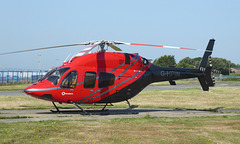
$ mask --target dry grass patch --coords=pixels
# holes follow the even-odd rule
[[[133,105],[139,105],[142,107],[159,107],[170,108],[203,109],[212,109],[220,107],[229,108],[234,108],[239,109],[240,107],[240,88],[238,87],[215,87],[210,89],[210,91],[203,91],[200,89],[193,89],[171,90],[162,90],[148,91],[144,91],[142,92],[131,100]]]
[[[197,80],[177,80],[175,81],[177,85],[182,84],[190,85],[193,84],[199,83],[199,81]],[[154,86],[166,86],[167,85],[168,86],[169,85],[169,81],[164,81],[162,82],[156,82],[149,85]]]
[[[211,88],[209,92],[202,91],[201,89],[193,89],[171,90],[161,90],[147,91],[143,91],[139,94],[130,100],[132,105],[137,105],[141,107],[169,108],[184,109],[213,109],[221,107],[228,109],[240,109],[240,87],[215,87]],[[11,96],[0,96],[0,109],[31,109],[54,108],[51,102],[38,99],[30,97],[26,95],[17,95]],[[114,103],[115,107],[128,108],[126,101],[118,103]],[[68,104],[62,104],[64,105],[56,104],[62,108],[75,108],[75,106]],[[82,106],[85,108],[97,108],[95,107],[90,107]],[[96,107],[99,109],[103,108],[102,107]]]
[[[51,102],[42,100],[27,96],[28,95],[8,95],[4,96],[0,96],[0,109],[45,109],[54,108],[54,107]],[[74,108],[76,107],[72,105],[68,105],[64,104],[62,105],[57,105],[61,108]]]
[[[21,84],[1,84],[0,87],[0,91],[18,91],[22,90],[23,92],[24,88],[25,88],[30,85],[32,84],[30,83],[25,83]]]

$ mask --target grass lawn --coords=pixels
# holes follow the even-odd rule
[[[143,144],[147,143],[172,144],[176,143],[183,144],[189,143],[206,144],[236,144],[240,143],[240,116],[225,116],[195,117],[173,118],[161,117],[157,118],[148,115],[142,118],[124,118],[101,120],[86,120],[80,119],[64,121],[50,121],[28,122],[0,123],[0,143],[14,143],[18,144],[27,143],[57,143],[61,144],[70,143],[91,143],[112,144],[119,143]],[[209,92],[205,92],[200,89],[166,90],[144,91],[130,100],[131,104],[141,107],[172,108],[179,109],[213,109],[221,107],[228,109],[240,109],[240,87],[213,87]],[[50,102],[33,98],[26,95],[0,96],[0,109],[29,109],[54,108]],[[127,107],[126,102],[115,103],[115,107]],[[76,108],[72,105],[57,105],[63,108]],[[0,117],[5,119],[8,117]]]
[[[203,91],[200,89],[196,88],[173,90],[164,90],[148,91],[144,91],[132,99],[132,104],[147,107],[152,107],[152,106],[160,108],[160,107],[167,108],[193,109],[212,109],[221,107],[235,109],[239,109],[240,107],[240,88],[238,87],[214,87],[209,89],[211,90],[209,91]]]
[[[24,89],[25,88],[30,85],[32,84],[30,83],[25,83],[21,84],[15,83],[17,84],[1,84],[0,87],[0,91],[23,91]]]
[[[32,122],[10,123],[4,124],[0,122],[0,143],[14,143],[18,144],[27,143],[57,143],[61,144],[70,143],[94,143],[109,144],[121,143],[147,144],[158,143],[171,144],[175,143],[184,144],[224,144],[236,144],[240,142],[240,116],[230,116],[206,117],[164,118],[166,117],[158,118],[147,116],[140,118],[127,118],[103,120],[83,120],[61,121],[48,121]]]
[[[213,109],[221,107],[227,109],[240,109],[240,87],[213,87],[207,92],[200,89],[192,89],[170,90],[161,90],[147,91],[143,91],[139,94],[130,100],[132,105],[136,105],[140,107],[149,107],[162,108],[185,109]],[[43,109],[48,108],[46,109],[53,108],[52,102],[41,100],[24,95],[8,95],[6,96],[0,96],[0,109]],[[115,107],[128,107],[125,101],[118,103],[114,103]],[[62,104],[64,105],[57,104],[62,108],[76,108],[72,105]]]
[[[177,80],[175,81],[177,85],[182,84],[190,85],[195,83],[199,83],[199,81],[197,80]],[[163,86],[170,85],[169,82],[170,81],[166,81],[162,82],[156,82],[149,85],[153,86]]]

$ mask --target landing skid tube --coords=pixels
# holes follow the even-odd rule
[[[87,114],[89,113],[86,111],[78,105],[78,104],[71,101],[68,102],[72,104],[73,104],[81,110],[80,112],[84,112],[82,113]],[[52,110],[50,110],[51,112],[56,113],[61,113],[61,112],[59,109],[53,101],[52,103],[56,109],[56,111]],[[107,104],[102,108],[103,109],[99,111],[104,111],[106,107],[109,103],[105,103]],[[110,102],[110,106],[114,106],[111,104]],[[66,112],[67,111],[62,111],[62,112]],[[107,110],[106,109],[106,111],[107,111]]]
[[[79,112],[84,112],[84,114],[87,114],[87,112],[78,105],[78,104],[71,101],[68,101],[72,104],[73,104],[78,107],[81,111]],[[52,110],[50,110],[51,112],[56,113],[61,113],[61,112],[54,102],[52,102],[52,103],[56,109],[56,111]]]
[[[75,102],[69,101],[69,103],[73,104],[81,110],[81,111],[78,112],[83,112],[84,116],[85,115],[91,114],[91,112],[89,113],[82,108],[76,103]],[[127,110],[130,110],[126,113],[131,114],[138,114],[138,112],[136,112],[132,111],[133,108],[128,100],[126,100],[127,103],[129,107]],[[49,110],[54,113],[68,112],[66,111],[60,111],[59,109],[53,101],[52,103],[56,109],[56,111],[52,110]],[[104,109],[109,105],[107,104],[110,104],[110,106],[113,106],[111,103],[106,103],[102,109],[98,111],[101,112],[106,111],[108,111]]]

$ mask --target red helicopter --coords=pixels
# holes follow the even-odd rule
[[[128,101],[127,102],[131,111],[131,106],[128,100],[135,96],[145,88],[145,87],[154,82],[169,81],[171,85],[176,85],[175,80],[191,78],[198,78],[202,88],[204,91],[208,91],[210,86],[214,86],[215,83],[212,74],[211,56],[215,40],[214,39],[210,39],[198,69],[193,69],[169,67],[161,67],[153,64],[145,58],[137,54],[133,54],[116,52],[106,52],[105,46],[110,47],[117,51],[121,51],[121,49],[114,45],[124,44],[126,45],[145,46],[192,50],[198,50],[200,49],[195,49],[167,46],[143,44],[121,42],[117,41],[100,41],[88,42],[77,44],[56,46],[27,50],[4,53],[0,54],[1,55],[22,52],[62,47],[82,45],[91,45],[81,51],[71,59],[64,62],[63,65],[51,70],[41,79],[37,82],[25,88],[24,92],[29,95],[34,97],[52,102],[58,112],[60,112],[58,107],[57,107],[54,102],[74,104],[83,112],[88,113],[78,105],[80,104],[94,104],[101,103],[105,104],[102,110],[104,110],[108,104],[124,101]],[[91,50],[98,46],[99,48],[98,52],[94,53],[90,53]],[[210,66],[206,67],[209,59]]]

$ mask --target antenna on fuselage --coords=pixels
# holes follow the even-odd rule
[[[68,62],[69,64],[71,61],[77,54],[74,54]]]
[[[70,57],[71,53],[70,53],[64,61],[65,62],[67,62],[68,58]]]

